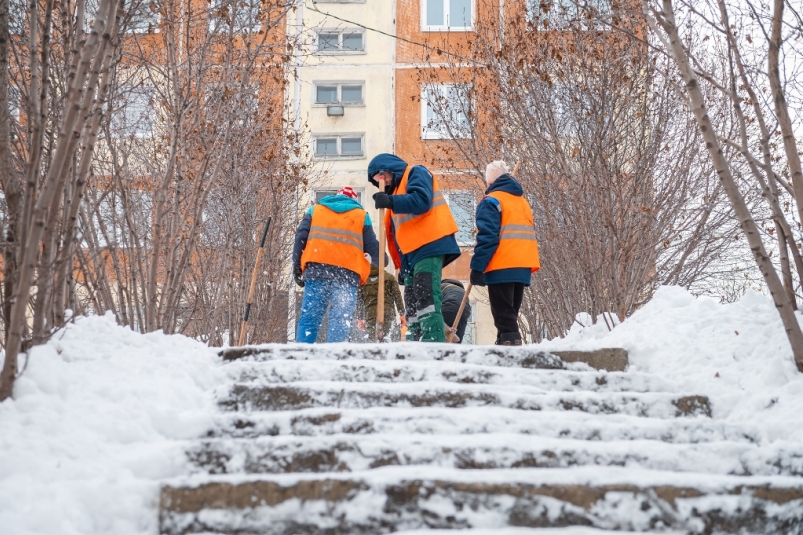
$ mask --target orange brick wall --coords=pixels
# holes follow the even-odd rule
[[[396,7],[396,31],[398,36],[416,43],[424,43],[433,48],[429,49],[401,40],[397,41],[396,58],[397,63],[441,62],[446,60],[436,49],[446,50],[458,54],[467,55],[468,43],[474,32],[456,31],[449,32],[441,31],[421,31],[421,0],[397,0]],[[493,23],[498,17],[498,4],[492,1],[484,0],[475,0],[475,24],[486,24]]]

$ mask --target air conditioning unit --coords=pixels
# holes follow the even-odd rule
[[[344,116],[344,107],[341,105],[328,105],[327,108],[327,116],[334,117],[340,117]]]

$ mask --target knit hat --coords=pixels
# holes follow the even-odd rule
[[[509,173],[509,169],[507,165],[504,161],[499,160],[491,163],[487,165],[486,170],[486,177],[485,175],[486,184],[490,186],[492,184],[501,176],[504,174]]]
[[[342,188],[337,191],[337,195],[344,195],[353,199],[356,200],[358,199],[358,196],[356,192],[350,187],[347,186]]]

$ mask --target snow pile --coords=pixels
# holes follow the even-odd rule
[[[14,398],[0,405],[0,532],[18,535],[31,533],[64,535],[154,533],[158,531],[156,509],[160,479],[186,472],[185,439],[196,437],[208,428],[215,404],[211,395],[218,359],[214,351],[189,338],[158,333],[142,335],[116,325],[112,315],[79,319],[46,345],[34,348],[26,371],[15,385]]]
[[[27,369],[16,385],[14,399],[0,404],[0,532],[18,535],[156,534],[159,483],[193,471],[185,454],[192,442],[213,427],[218,408],[213,394],[216,387],[233,380],[214,350],[188,338],[157,333],[142,335],[116,325],[112,316],[81,318],[47,344],[34,349]],[[548,350],[623,347],[630,351],[631,371],[653,374],[683,394],[705,394],[711,398],[716,419],[755,428],[768,442],[803,441],[803,374],[797,373],[779,317],[770,300],[751,292],[737,303],[724,305],[705,297],[696,298],[680,288],[661,288],[649,304],[609,332],[604,322],[585,328],[574,328],[565,338],[542,343],[537,349]],[[583,527],[554,533],[583,534],[594,532]],[[433,363],[428,373],[435,373],[450,363]],[[519,530],[493,531],[498,534],[527,533]],[[475,409],[471,418],[482,419],[484,412]],[[566,413],[573,418],[592,418],[585,414]],[[527,418],[547,418],[547,414],[529,414]]]
[[[796,368],[789,343],[774,305],[766,296],[750,290],[738,303],[722,304],[709,297],[695,297],[680,287],[661,287],[647,305],[610,332],[601,318],[596,325],[583,328],[576,324],[564,339],[556,339],[542,344],[543,349],[592,349],[604,347],[622,347],[628,350],[631,364],[630,370],[654,374],[673,382],[684,392],[710,396],[713,406],[713,417],[734,423],[753,424],[761,430],[767,440],[803,441],[803,376]]]

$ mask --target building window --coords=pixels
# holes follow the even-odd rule
[[[15,121],[19,121],[20,117],[21,107],[22,103],[21,102],[20,92],[18,88],[14,86],[9,83],[8,90],[8,104],[10,117]]]
[[[442,139],[465,138],[471,137],[471,129],[468,114],[471,104],[469,93],[470,86],[463,84],[435,84],[422,87],[421,108],[422,139]]]
[[[364,136],[361,134],[356,134],[330,135],[322,134],[313,137],[313,154],[315,159],[356,159],[364,157]]]
[[[458,231],[456,237],[459,246],[470,246],[475,244],[474,232],[475,228],[476,200],[473,192],[469,191],[449,191],[443,193],[446,199],[452,214],[458,226]]]
[[[317,33],[316,46],[316,52],[319,54],[335,54],[363,52],[365,49],[365,35],[362,30],[354,29],[348,29],[344,30],[322,30]]]
[[[465,31],[473,29],[474,13],[474,0],[423,0],[422,5],[422,30],[427,31]]]
[[[316,82],[314,88],[314,104],[324,106],[334,104],[338,104],[346,106],[359,106],[364,104],[364,86],[363,82]]]
[[[527,14],[529,22],[536,22],[544,28],[557,30],[573,28],[588,29],[604,29],[611,18],[611,0],[527,0]]]
[[[150,2],[141,2],[136,4],[133,10],[129,11],[126,21],[127,23],[126,30],[130,32],[139,33],[150,33],[157,29],[160,21],[160,16],[154,3]]]
[[[8,4],[9,28],[10,35],[24,35],[28,22],[29,16],[27,10],[27,0],[10,0]]]
[[[477,301],[469,299],[468,305],[470,308],[470,312],[463,338],[460,342],[462,344],[476,344],[476,328],[477,306]]]
[[[340,188],[334,189],[328,188],[330,189],[316,189],[314,192],[314,201],[317,203],[326,196],[335,195]],[[358,202],[362,205],[363,195],[363,189],[353,188],[358,197]]]
[[[211,0],[210,7],[209,30],[216,33],[226,33],[230,31],[237,33],[255,33],[260,31],[261,27],[260,17],[262,6],[262,0]]]
[[[124,31],[134,33],[146,33],[156,31],[159,23],[161,19],[156,6],[153,2],[134,0],[125,0],[125,12],[122,22]],[[86,0],[85,5],[85,31],[90,32],[96,17],[99,0]]]
[[[117,137],[152,137],[154,132],[154,90],[152,86],[138,86],[121,88],[118,99],[120,106],[112,116],[111,123],[112,133]]]

